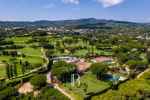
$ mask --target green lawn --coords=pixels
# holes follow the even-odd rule
[[[41,49],[42,48],[38,47],[36,49],[31,47],[31,45],[38,45],[38,43],[37,42],[29,44],[25,43],[27,42],[31,39],[33,38],[31,37],[13,37],[5,39],[8,40],[12,41],[17,45],[25,45],[25,48],[21,49],[17,49],[17,51],[19,51],[25,55],[25,57],[18,57],[4,56],[0,56],[0,62],[4,62],[4,61],[8,63],[13,63],[11,59],[16,58],[16,60],[14,61],[18,62],[17,67],[17,71],[18,75],[21,74],[22,74],[21,71],[21,65],[19,63],[21,58],[23,62],[24,61],[28,61],[33,67],[34,68],[39,67],[39,65],[44,63],[44,61],[42,57],[42,54]],[[0,77],[5,77],[6,72],[5,71],[5,66],[0,65]],[[13,49],[8,49],[11,50]],[[7,50],[6,48],[5,50]]]
[[[35,56],[31,57],[33,56],[30,56],[23,58],[23,61],[28,61],[32,64],[34,65],[35,64],[42,64],[44,62],[43,59],[44,58],[38,57],[33,57]]]
[[[108,83],[98,80],[97,80],[95,76],[90,73],[86,73],[88,74],[83,75],[80,80],[81,82],[81,84],[79,85],[76,84],[73,88],[73,85],[72,87],[70,83],[64,84],[64,85],[67,89],[75,94],[79,94],[77,95],[82,97],[82,98],[86,97],[91,94],[100,92],[110,87]],[[87,85],[85,89],[85,87],[84,83],[85,84]]]
[[[23,61],[27,61],[34,67],[32,68],[40,67],[37,65],[41,64],[45,63],[44,62],[43,58],[41,58],[41,54],[40,49],[35,49],[35,50],[31,48],[29,49],[23,49],[24,52],[26,56],[24,57],[22,57],[22,62]],[[11,59],[15,57],[7,56],[0,56],[0,62],[3,62],[4,61],[8,63],[11,63],[13,61]],[[0,64],[0,78],[3,77],[4,78],[6,74],[5,69],[6,71],[5,66],[1,66]],[[17,64],[17,71],[18,75],[21,74],[22,74],[21,71],[21,65],[19,64]],[[16,61],[19,62],[20,61],[21,57],[16,57]]]
[[[4,64],[0,64],[0,79],[4,77],[5,77],[6,74],[5,69],[5,65]]]
[[[42,56],[41,48],[36,48],[36,49],[29,47],[25,47],[25,48],[18,50],[20,51],[26,55],[31,56],[40,56],[38,57]]]
[[[88,54],[88,50],[86,49],[82,49],[80,50],[76,50],[74,54],[75,56],[82,57],[86,56]]]
[[[110,90],[105,93],[101,95],[99,95],[92,97],[92,100],[127,100],[126,96],[131,97],[129,98],[134,98],[130,100],[141,100],[139,99],[141,96],[140,91],[143,91],[143,93],[146,92],[144,93],[150,94],[150,79],[149,81],[150,76],[150,72],[148,72],[144,74],[143,75],[140,79],[136,79],[130,80],[120,85],[118,90]],[[146,99],[146,98],[143,100],[149,100],[148,98]]]
[[[1,62],[4,61],[9,61],[9,59],[13,58],[9,56],[0,56],[0,60]]]
[[[29,37],[10,37],[12,38],[7,38],[7,40],[11,40],[16,44],[26,44],[24,43],[31,39],[33,38]]]

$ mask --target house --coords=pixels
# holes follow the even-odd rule
[[[86,59],[80,59],[80,60],[74,63],[77,67],[78,72],[83,73],[81,72],[85,72],[88,68],[89,69],[91,65],[92,64],[86,61],[84,60]]]

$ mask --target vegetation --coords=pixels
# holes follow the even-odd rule
[[[31,84],[33,85],[35,89],[39,89],[44,86],[46,85],[46,76],[45,75],[41,75],[37,74],[38,75],[35,74],[30,80]]]
[[[97,77],[97,79],[102,79],[103,75],[107,72],[108,67],[106,66],[109,66],[103,63],[95,63],[91,65],[91,69],[92,73],[96,75]]]
[[[55,76],[60,80],[63,82],[71,81],[70,77],[71,79],[71,75],[75,70],[75,65],[71,64],[69,64],[63,61],[59,61],[59,62],[54,63],[52,67],[52,70],[51,71],[53,76]]]
[[[52,22],[57,26],[51,28],[56,28],[56,30],[51,30],[47,32],[48,27],[45,26],[52,25],[48,22],[44,26],[39,22],[38,26],[34,26],[35,22],[34,21],[32,27],[25,27],[32,24],[24,22],[23,28],[15,29],[11,27],[16,26],[19,24],[15,23],[10,27],[6,27],[10,25],[10,22],[6,23],[2,28],[0,26],[0,35],[3,34],[0,38],[0,100],[49,100],[68,100],[68,98],[53,86],[58,86],[65,91],[70,95],[77,100],[89,99],[96,100],[149,100],[150,94],[150,77],[149,73],[150,56],[150,52],[149,48],[150,44],[150,40],[145,38],[145,32],[149,34],[150,30],[148,25],[143,24],[115,21],[107,21],[102,23],[101,20],[91,19],[87,19],[67,22],[69,21],[57,22]],[[18,93],[18,89],[26,82],[31,83],[34,87],[33,91],[27,94]],[[76,57],[78,60],[70,62],[63,60],[53,61],[52,57],[53,58],[62,57]],[[46,84],[47,79],[46,78],[52,79],[52,84]],[[105,62],[105,58],[113,58],[112,61],[106,60]],[[97,58],[103,57],[102,61],[97,61]],[[81,72],[78,69],[83,67],[85,70]],[[89,67],[85,64],[86,62],[92,65]],[[4,26],[11,30],[3,29]],[[38,92],[38,95],[34,96],[35,92]],[[64,27],[58,27],[64,24]],[[118,76],[114,80],[114,76]],[[109,78],[104,80],[107,76]],[[114,84],[116,80],[118,82]],[[48,73],[52,75],[46,74]],[[114,90],[114,86],[116,87]],[[53,34],[46,34],[51,33]]]
[[[109,88],[110,87],[109,83],[103,81],[97,80],[96,76],[95,75],[91,75],[93,74],[89,72],[88,73],[82,76],[80,80],[80,83],[78,82],[75,83],[75,86],[71,86],[73,85],[69,83],[65,83],[64,86],[68,91],[72,91],[74,94],[79,95],[82,99],[85,98],[89,97],[91,95],[99,93]]]
[[[141,78],[128,81],[120,85],[118,90],[110,90],[107,92],[103,94],[98,96],[95,96],[91,99],[93,100],[97,100],[101,99],[106,100],[110,100],[111,97],[111,100],[121,99],[122,100],[133,99],[138,100],[145,99],[143,100],[149,99],[150,93],[150,87],[149,80],[146,78],[149,77],[149,72],[147,72],[141,76]]]

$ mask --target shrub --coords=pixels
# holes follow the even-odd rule
[[[38,89],[46,85],[46,76],[44,75],[37,74],[30,79],[31,84],[36,88],[34,89]]]

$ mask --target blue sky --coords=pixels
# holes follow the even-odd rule
[[[0,16],[0,20],[5,21],[25,21],[44,20],[56,20],[69,19],[88,18],[95,17],[93,18],[104,19],[108,19],[123,20],[139,22],[150,22],[150,0],[0,0],[0,12],[1,12]]]

